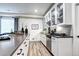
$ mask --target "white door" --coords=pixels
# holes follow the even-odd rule
[[[73,55],[78,56],[79,56],[79,36],[78,38],[79,34],[79,4],[75,5],[75,12],[74,10],[75,14],[75,17],[73,25],[74,23],[74,34],[73,47]]]

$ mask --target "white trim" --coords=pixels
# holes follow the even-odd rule
[[[38,18],[45,18],[43,16],[35,15],[30,15],[22,14],[10,13],[0,13],[0,16],[16,16],[27,17]]]

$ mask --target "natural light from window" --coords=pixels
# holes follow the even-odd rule
[[[2,17],[1,22],[1,33],[9,33],[14,32],[14,19],[10,17]]]

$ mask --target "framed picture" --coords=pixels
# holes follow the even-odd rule
[[[32,30],[38,30],[39,28],[39,24],[32,24],[31,27]]]

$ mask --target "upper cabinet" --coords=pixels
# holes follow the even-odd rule
[[[58,4],[57,5],[57,24],[72,24],[72,3],[60,3]]]
[[[57,24],[63,23],[63,3],[59,3],[57,6]]]
[[[55,25],[56,24],[55,17],[56,17],[55,13],[55,9],[54,7],[51,11],[51,25]]]
[[[45,21],[47,25],[47,26],[51,26],[51,18],[50,14],[51,16],[50,11],[46,14],[45,19]]]
[[[45,20],[47,23],[48,24],[50,25],[48,26],[58,25],[67,24],[71,25],[69,24],[72,24],[72,3],[58,3],[54,4],[50,10],[49,10],[45,16]]]

